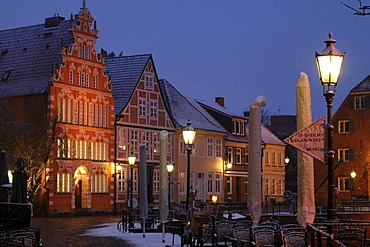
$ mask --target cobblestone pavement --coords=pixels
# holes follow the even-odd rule
[[[108,223],[117,223],[120,219],[119,214],[115,215],[111,214],[98,214],[100,215],[76,216],[50,217],[34,218],[31,219],[31,227],[41,227],[41,236],[44,247],[71,247],[76,246],[81,247],[94,246],[102,247],[111,246],[113,247],[118,246],[133,247],[134,245],[130,244],[126,240],[113,237],[102,237],[82,236],[87,230],[99,227],[99,224]]]

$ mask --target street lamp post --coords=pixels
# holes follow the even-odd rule
[[[187,153],[187,182],[186,201],[186,212],[188,211],[189,207],[189,202],[190,184],[190,156],[192,152],[192,147],[194,143],[195,139],[196,132],[194,128],[192,126],[190,120],[188,120],[187,125],[182,131],[183,139],[186,147]]]
[[[132,217],[131,217],[133,206],[133,169],[135,164],[136,158],[133,152],[132,151],[129,157],[128,156],[128,161],[130,168],[130,201],[129,206],[130,210],[129,223],[130,228],[132,225]]]
[[[212,216],[212,246],[215,246],[216,242],[216,233],[215,229],[216,225],[216,209],[218,200],[218,196],[213,194],[211,198],[214,209],[214,212]]]
[[[171,186],[170,188],[171,182],[171,175],[174,169],[174,165],[172,163],[168,163],[167,165],[168,177],[168,211],[170,211],[171,194]]]
[[[357,175],[355,171],[353,170],[350,175],[352,179],[352,185],[351,192],[351,196],[353,196],[354,192],[354,188],[356,175]]]
[[[328,169],[328,192],[327,219],[332,220],[336,219],[336,202],[335,195],[334,172],[334,155],[332,139],[333,133],[332,112],[332,108],[333,100],[335,93],[335,89],[338,82],[339,76],[341,71],[341,67],[345,54],[346,53],[341,54],[334,46],[336,42],[332,37],[332,33],[329,33],[329,39],[325,41],[326,45],[325,49],[319,53],[315,52],[318,73],[320,78],[321,84],[323,88],[323,94],[326,100],[327,106],[327,119],[326,130],[327,134],[326,147],[326,161]]]

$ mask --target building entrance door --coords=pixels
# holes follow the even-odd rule
[[[81,209],[81,204],[82,200],[81,202],[82,186],[82,180],[78,180],[76,184],[75,185],[75,208],[77,209]]]
[[[81,166],[75,172],[74,179],[75,177],[75,208],[78,209],[87,209],[88,189],[88,180],[87,173],[85,168]]]

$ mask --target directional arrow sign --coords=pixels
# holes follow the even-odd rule
[[[287,143],[301,151],[323,162],[325,161],[324,154],[325,146],[325,115],[308,126],[300,130],[284,140]]]

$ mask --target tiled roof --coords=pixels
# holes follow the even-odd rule
[[[141,55],[127,56],[118,57],[106,58],[106,69],[109,75],[112,79],[112,89],[113,95],[115,102],[115,113],[118,114],[122,111],[129,101],[144,70],[151,56],[150,54]]]
[[[210,115],[197,103],[195,99],[185,97],[171,84],[166,80],[159,80],[160,89],[168,111],[171,116],[177,127],[186,126],[189,119],[191,121],[192,125],[195,129],[200,129],[221,132],[226,132],[226,130]]]
[[[368,76],[364,79],[349,92],[354,92],[369,91],[370,89],[370,75]]]
[[[241,118],[246,119],[245,117],[238,114],[234,113],[230,111],[225,107],[222,106],[215,102],[211,102],[197,99],[197,102],[206,107],[211,108],[214,110],[219,112],[230,117]]]
[[[62,21],[59,26],[55,27],[45,28],[44,24],[5,30],[0,30],[0,97],[7,97],[25,95],[39,94],[44,92],[46,87],[52,82],[52,67],[57,68],[61,65],[62,39],[64,46],[68,46],[72,44],[72,35],[70,31],[71,21]],[[3,81],[6,71],[10,71],[9,79]]]
[[[282,141],[275,135],[266,127],[263,125],[261,125],[261,138],[264,143],[268,144],[277,145],[281,145],[286,146],[286,144]]]

